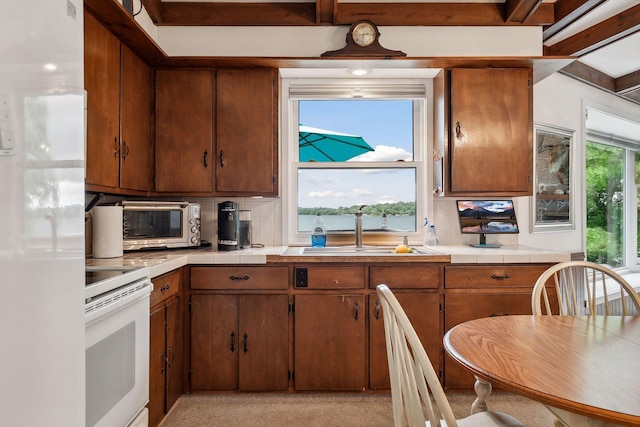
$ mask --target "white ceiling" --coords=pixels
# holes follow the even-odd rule
[[[635,33],[598,50],[580,57],[580,62],[598,70],[614,78],[625,75],[640,69],[640,32]],[[636,0],[608,0],[565,30],[546,41],[545,45],[552,45],[603,21],[640,3]]]

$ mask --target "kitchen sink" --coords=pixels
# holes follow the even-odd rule
[[[332,255],[336,256],[341,255],[391,255],[389,254],[398,255],[423,255],[434,254],[422,249],[413,248],[413,253],[395,253],[395,247],[373,246],[362,246],[364,247],[346,246],[342,247],[338,246],[339,247],[307,247],[301,248],[300,255]]]

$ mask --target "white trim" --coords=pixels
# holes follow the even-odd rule
[[[308,236],[298,233],[295,219],[291,217],[291,212],[297,211],[296,201],[297,185],[296,171],[301,164],[306,168],[326,168],[327,164],[299,163],[297,145],[291,142],[297,140],[297,127],[292,125],[292,120],[298,116],[298,99],[337,99],[352,98],[352,89],[356,87],[366,94],[365,98],[390,99],[414,99],[414,133],[413,162],[405,162],[397,164],[370,162],[362,163],[342,163],[340,167],[346,169],[355,168],[360,169],[376,167],[395,168],[414,168],[416,172],[416,232],[400,234],[406,235],[413,244],[424,241],[424,231],[420,225],[421,219],[433,213],[433,208],[427,210],[429,196],[425,191],[432,179],[427,179],[426,169],[429,168],[426,154],[432,146],[432,134],[426,131],[432,123],[432,111],[427,106],[432,97],[433,85],[431,79],[387,79],[383,80],[367,79],[295,79],[283,78],[281,82],[281,133],[282,159],[281,163],[283,208],[282,223],[282,241],[284,245],[308,245]],[[322,87],[327,87],[333,96],[326,96],[326,92],[322,92]],[[387,235],[397,240],[396,233],[387,233]]]

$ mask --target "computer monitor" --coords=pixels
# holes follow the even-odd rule
[[[518,234],[519,230],[516,218],[514,206],[512,200],[457,200],[456,203],[460,226],[461,233],[466,234],[478,234],[480,238],[479,244],[473,244],[470,246],[483,248],[492,247],[500,247],[500,244],[488,244],[486,241],[486,234]]]

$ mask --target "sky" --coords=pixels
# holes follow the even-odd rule
[[[348,134],[361,136],[375,151],[365,153],[348,161],[359,162],[412,160],[413,119],[412,100],[324,100],[322,101],[301,101],[299,122],[304,125]],[[365,204],[370,205],[403,201],[415,201],[415,174],[413,170],[397,170],[376,171],[370,169],[361,171],[315,170],[304,170],[300,172],[299,189],[299,207],[335,207]]]

